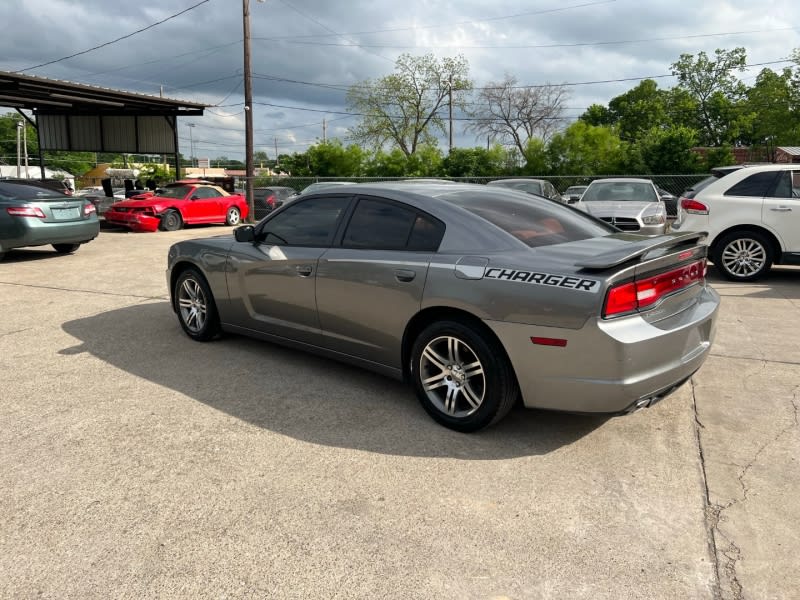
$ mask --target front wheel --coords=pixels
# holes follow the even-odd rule
[[[217,311],[212,293],[206,279],[196,270],[191,268],[181,273],[176,282],[173,295],[180,324],[185,332],[193,339],[197,341],[208,341],[217,337],[221,330]]]
[[[231,206],[228,210],[226,216],[226,224],[229,225],[234,226],[240,223],[241,219],[241,212],[239,208],[235,206]]]
[[[66,254],[74,252],[80,247],[80,244],[52,244],[55,251],[61,254]]]
[[[738,281],[753,281],[760,278],[768,272],[773,262],[773,250],[769,239],[761,233],[756,231],[739,231],[726,234],[715,246],[713,257],[713,262],[723,276],[729,280]]]
[[[423,407],[434,420],[448,428],[463,432],[473,432],[495,423],[504,417],[512,407],[518,396],[518,387],[511,367],[500,344],[491,337],[481,333],[471,326],[457,321],[441,321],[429,325],[416,339],[412,350],[411,376],[416,393]]]
[[[161,218],[160,228],[165,231],[175,231],[181,229],[183,222],[182,218],[179,212],[173,209],[170,209],[165,212]]]

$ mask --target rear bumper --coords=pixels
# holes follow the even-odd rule
[[[139,213],[121,212],[110,209],[105,212],[103,216],[107,224],[120,226],[128,228],[136,232],[154,232],[158,230],[160,223],[160,218]]]
[[[579,331],[492,321],[487,321],[505,347],[516,373],[525,407],[584,413],[623,413],[652,404],[669,394],[701,367],[708,355],[715,335],[719,298],[713,289],[705,287],[688,309],[653,325],[637,315],[609,321],[598,318],[588,322]],[[566,347],[538,346],[531,343],[531,337],[554,337],[568,340]]]
[[[99,234],[99,221],[95,218],[72,222],[63,222],[47,223],[34,218],[20,217],[7,239],[0,241],[0,251],[27,246],[36,246],[62,243],[67,244],[89,242]]]

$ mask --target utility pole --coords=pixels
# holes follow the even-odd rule
[[[276,167],[279,166],[279,162],[278,147],[277,137],[274,138],[275,149],[276,163]]]
[[[453,149],[453,89],[452,74],[449,77],[449,141],[449,150],[452,151]]]
[[[28,169],[29,165],[28,161],[27,138],[27,128],[24,122],[21,121],[22,126],[23,138],[23,150],[25,173],[25,179],[29,178],[29,174]]]
[[[21,176],[21,171],[20,173],[21,165],[21,150],[20,143],[21,133],[21,129],[23,126],[23,122],[18,120],[17,125],[17,134],[16,138],[17,150],[17,164],[16,175],[18,180]]]
[[[244,58],[244,78],[245,142],[245,162],[246,170],[245,193],[249,208],[248,221],[254,224],[255,220],[254,191],[253,123],[252,104],[251,58],[250,39],[250,21],[249,0],[243,0],[243,36]]]
[[[327,143],[327,127],[325,118],[323,118],[323,123],[322,121],[323,129],[323,143]]]
[[[194,158],[193,133],[193,129],[196,125],[193,123],[186,123],[189,128],[190,140],[190,165],[194,168]]]

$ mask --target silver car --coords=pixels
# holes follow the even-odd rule
[[[667,227],[667,211],[664,203],[651,180],[631,178],[609,178],[592,181],[574,206],[610,224],[621,230],[646,235],[664,234]]]
[[[526,407],[589,413],[625,413],[653,404],[685,382],[705,361],[714,337],[719,297],[705,282],[706,249],[700,233],[646,237],[621,232],[566,205],[511,190],[468,184],[409,184],[399,183],[340,186],[302,197],[276,210],[255,226],[242,226],[231,235],[178,242],[169,249],[166,275],[172,306],[184,331],[195,340],[208,342],[223,332],[242,334],[324,355],[410,382],[426,411],[439,423],[460,431],[474,431],[500,420],[520,398]]]

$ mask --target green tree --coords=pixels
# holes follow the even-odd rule
[[[659,174],[684,174],[697,172],[700,161],[699,156],[690,149],[697,145],[697,133],[692,129],[681,126],[674,126],[667,128],[651,128],[642,138],[638,144],[641,155],[650,173]]]
[[[618,134],[625,141],[635,141],[639,139],[653,127],[667,125],[669,121],[667,110],[667,103],[666,92],[658,89],[657,83],[651,79],[645,79],[632,89],[612,99],[609,103],[609,112],[614,116]]]
[[[793,84],[793,69],[787,68],[778,74],[766,67],[759,74],[753,86],[747,90],[747,98],[744,104],[745,112],[753,115],[744,141],[753,144],[764,144],[768,139],[771,145],[797,145],[800,141],[800,89]]]
[[[741,111],[737,111],[736,105],[744,96],[746,88],[733,71],[744,71],[746,67],[746,53],[744,48],[739,47],[732,50],[717,49],[713,60],[704,52],[699,52],[696,57],[690,54],[683,54],[672,66],[672,73],[678,77],[678,86],[690,94],[697,104],[697,116],[700,126],[700,143],[709,146],[717,146],[733,142],[742,130]]]
[[[503,173],[507,160],[505,150],[497,144],[488,149],[480,147],[470,148],[453,148],[444,159],[443,163],[444,173],[451,177],[489,177]]]
[[[311,175],[330,177],[358,177],[363,175],[364,169],[365,152],[362,148],[354,144],[345,148],[340,140],[334,139],[308,147],[306,152],[308,165]]]
[[[551,172],[557,175],[589,175],[618,173],[624,169],[627,157],[626,146],[612,128],[603,126],[592,126],[579,119],[562,132],[554,135],[548,146],[548,156]]]
[[[435,132],[446,133],[441,110],[446,105],[452,91],[454,107],[464,108],[463,92],[471,88],[471,83],[468,78],[468,63],[464,57],[436,59],[432,54],[416,57],[405,53],[396,60],[395,73],[374,81],[368,80],[355,85],[349,89],[347,97],[348,109],[361,115],[361,122],[349,131],[355,141],[377,149],[388,143],[402,151],[405,156],[412,156],[421,145],[433,145],[437,142]]]

